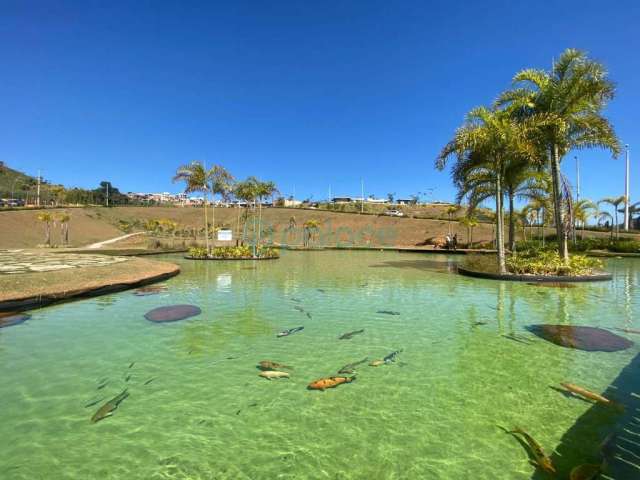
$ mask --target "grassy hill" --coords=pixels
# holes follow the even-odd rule
[[[4,163],[0,162],[0,198],[9,198],[13,188],[14,194],[21,191],[25,188],[37,184],[37,178],[25,174],[16,170],[14,170],[5,165]]]

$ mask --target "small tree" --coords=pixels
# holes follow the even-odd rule
[[[320,220],[310,219],[305,222],[303,226],[304,230],[303,241],[305,247],[309,246],[312,240],[315,240],[316,235],[319,231],[319,227],[321,224]]]
[[[46,212],[38,214],[37,219],[44,223],[45,231],[45,245],[49,247],[51,246],[51,224],[53,219],[51,214]]]
[[[66,213],[62,213],[57,216],[57,221],[60,222],[61,228],[61,243],[66,246],[69,240],[69,227],[70,215]]]

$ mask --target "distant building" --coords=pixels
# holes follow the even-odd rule
[[[417,200],[413,199],[397,199],[394,203],[398,205],[407,205],[416,204],[417,202]]]
[[[345,204],[354,202],[355,200],[350,197],[335,197],[331,199],[331,203],[338,204]]]
[[[296,207],[302,205],[302,201],[294,199],[285,199],[284,202],[284,207]]]

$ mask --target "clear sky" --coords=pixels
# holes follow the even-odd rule
[[[0,161],[34,175],[39,168],[50,181],[92,188],[105,179],[124,191],[180,191],[170,180],[177,166],[195,159],[222,164],[237,177],[252,175],[276,181],[282,193],[318,199],[333,195],[359,195],[361,177],[367,194],[404,196],[433,189],[432,199],[452,199],[455,194],[448,174],[434,171],[434,158],[472,107],[492,102],[517,71],[526,67],[549,68],[554,57],[567,47],[582,48],[606,65],[619,90],[607,112],[623,142],[632,145],[632,200],[640,200],[640,3],[636,0],[611,2],[576,0],[540,2],[508,1],[232,1],[38,2],[0,1]],[[624,161],[600,151],[580,152],[583,198],[623,194]],[[562,167],[574,179],[573,153]]]

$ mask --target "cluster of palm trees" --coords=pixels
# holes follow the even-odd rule
[[[42,212],[37,215],[37,219],[43,223],[45,228],[45,244],[47,247],[51,247],[51,235],[52,229],[59,225],[60,227],[60,237],[62,246],[67,246],[69,242],[69,224],[71,217],[67,212],[63,212],[56,215],[46,212]]]
[[[209,234],[213,233],[215,239],[216,226],[215,221],[215,199],[217,195],[227,202],[234,198],[252,205],[253,211],[253,230],[254,234],[253,253],[256,257],[257,247],[261,240],[262,218],[262,204],[264,199],[274,195],[277,191],[275,183],[271,181],[261,181],[252,175],[243,181],[236,181],[232,175],[223,167],[219,165],[215,165],[208,169],[204,163],[199,161],[194,161],[189,164],[179,167],[173,179],[174,182],[181,181],[185,182],[185,193],[191,193],[198,192],[203,194],[204,202],[205,248],[210,252]],[[210,232],[207,207],[210,193],[212,197],[212,214],[211,218],[212,232]],[[237,226],[237,233],[239,237],[241,211],[238,207]],[[256,216],[256,204],[258,211]]]
[[[559,244],[559,253],[564,261],[568,262],[568,240],[576,219],[570,186],[560,169],[562,160],[570,150],[598,147],[608,150],[616,157],[622,148],[612,126],[602,113],[605,106],[614,96],[615,89],[603,66],[579,50],[569,49],[564,51],[549,71],[537,69],[527,69],[515,74],[512,88],[500,94],[492,106],[475,108],[467,114],[466,120],[436,158],[436,168],[443,170],[451,159],[456,159],[451,173],[458,192],[458,203],[466,198],[471,213],[483,201],[493,197],[495,202],[496,248],[500,273],[506,273],[504,213],[506,200],[509,212],[509,243],[512,250],[515,239],[516,212],[514,206],[515,199],[528,199],[534,202],[529,213],[536,212],[535,201],[540,204],[540,210],[551,213]]]

